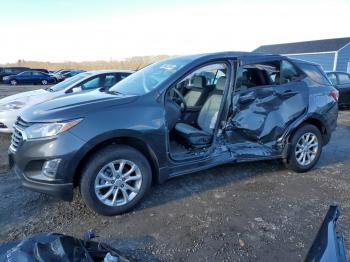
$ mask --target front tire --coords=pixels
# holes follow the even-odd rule
[[[41,83],[43,85],[47,85],[48,83],[48,81],[46,80],[42,80]]]
[[[10,83],[12,86],[16,86],[18,84],[17,80],[11,80]]]
[[[315,125],[305,124],[300,127],[295,133],[292,138],[291,142],[291,146],[288,158],[286,163],[287,167],[297,172],[306,172],[313,168],[319,160],[322,150],[323,143],[322,136],[320,131]]]
[[[124,213],[134,208],[149,190],[151,186],[152,178],[151,169],[148,161],[142,153],[131,147],[123,145],[110,145],[100,150],[87,160],[87,164],[83,170],[80,182],[80,191],[83,199],[87,206],[94,211],[102,215],[110,216]]]

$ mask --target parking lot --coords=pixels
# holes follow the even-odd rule
[[[102,217],[88,210],[78,196],[72,203],[57,200],[48,196],[32,192],[21,187],[18,179],[6,171],[6,154],[10,136],[0,135],[0,194],[2,198],[0,205],[0,243],[22,238],[31,234],[51,231],[64,233],[79,237],[88,230],[93,229],[102,241],[106,241],[123,252],[127,257],[140,261],[299,261],[305,257],[330,204],[337,203],[341,206],[342,216],[338,223],[338,227],[345,237],[348,251],[350,250],[350,175],[350,150],[348,141],[350,133],[350,111],[341,111],[338,120],[338,127],[331,140],[330,144],[325,147],[318,165],[308,173],[299,174],[286,170],[281,161],[271,161],[226,165],[171,180],[162,185],[156,185],[143,202],[131,213],[114,217]],[[6,96],[18,92],[41,87],[8,87],[0,86],[0,96]]]

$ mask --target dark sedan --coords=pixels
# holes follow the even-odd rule
[[[37,71],[25,71],[16,75],[4,77],[2,81],[6,84],[16,85],[19,84],[39,84],[46,85],[50,83],[54,83],[56,82],[56,78],[45,73]]]
[[[350,105],[350,74],[349,74],[345,72],[328,72],[327,75],[329,79],[330,79],[334,86],[339,92],[339,99],[338,103],[340,107],[349,107]]]
[[[0,82],[2,82],[4,77],[18,74],[24,71],[30,70],[30,68],[24,67],[0,67]]]

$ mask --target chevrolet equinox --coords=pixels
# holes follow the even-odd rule
[[[148,66],[126,78],[107,91],[100,90],[58,98],[38,104],[22,112],[15,125],[9,152],[10,165],[13,172],[19,176],[24,186],[33,190],[57,196],[64,200],[73,200],[73,187],[79,187],[82,198],[88,207],[103,215],[116,215],[130,210],[143,198],[153,182],[161,183],[171,178],[226,163],[272,159],[283,159],[287,167],[297,172],[305,172],[312,168],[319,160],[322,149],[329,141],[336,124],[338,112],[338,92],[333,86],[319,65],[276,55],[236,52],[224,52],[171,58]]]

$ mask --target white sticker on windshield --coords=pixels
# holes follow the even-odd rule
[[[167,70],[172,70],[176,68],[178,66],[170,64],[169,64],[165,64],[163,65],[159,68]]]

